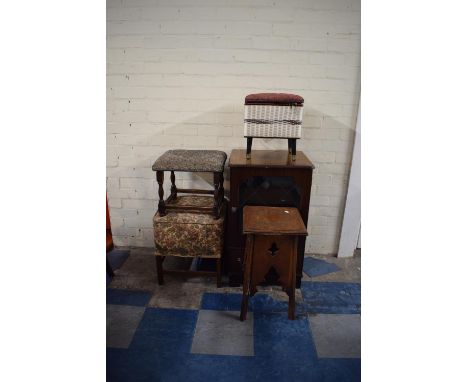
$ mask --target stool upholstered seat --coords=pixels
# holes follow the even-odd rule
[[[304,101],[303,97],[294,94],[282,93],[258,93],[254,94],[251,94],[245,97],[245,105],[263,104],[270,105],[287,105],[285,106],[293,105],[302,106]]]
[[[223,172],[225,162],[227,158],[227,154],[225,152],[214,150],[168,150],[155,161],[152,167],[152,171],[171,171],[194,172]]]

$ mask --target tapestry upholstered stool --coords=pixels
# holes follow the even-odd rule
[[[257,291],[256,287],[265,280],[266,275],[272,267],[279,276],[279,282],[289,297],[288,318],[294,321],[295,309],[295,292],[298,237],[307,235],[307,230],[299,212],[296,208],[286,207],[245,206],[243,210],[243,231],[247,236],[243,267],[243,297],[241,306],[240,321],[246,320],[249,295],[253,296]]]
[[[158,211],[162,217],[170,210],[179,211],[188,211],[204,213],[212,213],[216,218],[220,218],[220,213],[224,198],[223,176],[224,166],[227,156],[227,154],[221,151],[211,150],[169,150],[159,157],[152,166],[152,170],[156,172],[156,176],[159,187],[159,196]],[[177,189],[175,182],[175,172],[213,172],[214,190],[184,189]],[[199,194],[213,194],[212,202],[211,206],[192,205],[187,204],[181,205],[173,202],[177,199],[178,193]],[[170,196],[164,202],[164,192],[163,188],[164,178],[164,171],[171,171],[171,187]]]
[[[296,158],[296,140],[301,138],[301,130],[304,99],[300,96],[292,94],[282,93],[260,93],[256,94],[251,94],[245,97],[244,120],[244,135],[247,139],[247,145],[246,158],[250,159],[252,143],[254,137],[269,138],[277,138],[288,139],[288,148],[294,162]]]
[[[163,273],[183,273],[187,276],[196,276],[205,274],[216,275],[218,288],[221,282],[221,263],[224,235],[225,208],[224,197],[223,176],[224,166],[227,156],[225,152],[213,150],[168,150],[154,162],[152,168],[156,173],[159,197],[158,210],[153,219],[154,236],[156,251],[156,264],[159,284],[163,284]],[[216,272],[186,271],[163,271],[163,263],[165,256],[173,256],[211,258],[216,259]],[[213,172],[214,190],[186,189],[178,189],[175,183],[175,172]],[[163,187],[164,176],[164,171],[171,171],[171,188],[169,197],[165,200]],[[202,196],[207,194],[212,196]]]
[[[221,204],[220,218],[216,219],[209,214],[196,212],[181,212],[171,211],[162,216],[157,212],[153,219],[156,262],[158,282],[161,286],[164,282],[163,273],[180,273],[188,277],[207,275],[215,275],[217,280],[217,286],[221,287],[221,260],[223,248],[225,223],[225,203]],[[163,270],[163,261],[166,256],[193,257],[216,259],[216,272],[200,271]],[[212,207],[212,198],[207,196],[190,195],[188,196],[178,196],[174,202],[175,206],[189,206]]]

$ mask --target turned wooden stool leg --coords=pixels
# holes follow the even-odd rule
[[[164,284],[163,269],[163,262],[164,258],[161,256],[155,256],[156,260],[157,276],[159,286]]]
[[[166,211],[164,199],[164,192],[163,188],[164,178],[164,172],[162,171],[157,171],[156,173],[157,181],[159,186],[158,190],[159,198],[158,209],[160,216],[164,216],[166,215]]]
[[[253,139],[253,137],[247,137],[247,148],[246,157],[247,159],[251,159],[251,151]]]
[[[219,204],[220,206],[220,185],[221,181],[222,173],[216,172],[214,174],[213,172],[214,186],[214,194],[213,209],[213,213],[216,219],[220,218],[219,212],[220,214]]]
[[[177,188],[175,184],[175,175],[174,171],[171,171],[171,178],[170,176],[171,182],[171,197],[172,195],[174,199],[177,198]]]
[[[224,176],[223,172],[221,172],[219,178],[219,209],[221,210],[222,205],[224,201]]]
[[[221,286],[221,258],[218,258],[216,261],[216,272],[217,288],[220,288]]]
[[[243,295],[241,307],[240,320],[244,321],[246,318],[248,306],[248,301],[250,290],[250,284],[252,267],[253,249],[254,241],[254,237],[252,234],[248,234],[247,237],[245,252],[244,257],[244,262],[243,266],[244,270],[243,275]]]
[[[297,236],[291,239],[292,253],[290,265],[290,270],[289,275],[290,273],[289,284],[289,296],[288,313],[288,317],[291,321],[295,319],[295,294],[296,276],[297,256],[297,252],[298,240]]]

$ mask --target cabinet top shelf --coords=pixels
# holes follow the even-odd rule
[[[275,167],[306,168],[314,169],[315,167],[312,163],[302,151],[297,151],[296,160],[292,161],[291,156],[289,155],[287,150],[252,150],[251,155],[251,159],[246,159],[246,149],[234,149],[231,152],[228,167],[261,167],[265,168],[270,167]]]

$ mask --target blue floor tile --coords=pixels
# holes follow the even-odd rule
[[[240,311],[242,296],[241,294],[213,293],[204,293],[203,295],[200,309],[208,310],[229,311]],[[254,296],[249,298],[248,310],[255,312],[263,312],[267,313],[282,312],[288,312],[288,302],[277,300],[266,294],[258,293]],[[296,303],[296,314],[298,315],[306,312],[302,303]]]
[[[229,311],[240,311],[240,307],[242,299],[242,294],[220,293],[203,293],[200,309],[208,310]]]
[[[292,358],[288,359],[284,359],[280,362],[274,363],[270,359],[259,357],[222,356],[206,355],[192,355],[187,358],[183,368],[178,368],[178,371],[172,374],[174,381],[183,381],[198,382],[210,381],[237,382],[263,381],[276,382],[292,381],[299,382],[321,382],[321,374],[319,369],[310,363],[304,364],[299,362]]]
[[[289,359],[293,359],[300,363],[309,363],[314,361],[317,357],[314,343],[310,331],[310,327],[307,318],[299,317],[294,320],[289,320],[286,313],[254,313],[254,352],[255,356],[271,359],[274,363]]]
[[[107,256],[109,260],[109,262],[113,270],[120,268],[130,255],[130,251],[128,250],[119,250],[115,249],[107,253]]]
[[[198,311],[190,310],[170,309],[146,308],[145,312],[136,331],[129,349],[146,350],[152,352],[173,354],[175,357],[190,353],[191,346],[197,319]]]
[[[288,308],[288,301],[283,301],[277,300],[273,298],[269,295],[263,294],[257,294],[250,298],[249,299],[249,304],[253,312],[259,312],[259,313],[263,312],[267,313],[282,312],[287,312]]]
[[[151,293],[142,291],[138,291],[122,289],[107,288],[106,293],[106,304],[122,305],[141,306],[146,306],[149,301],[151,297]]]
[[[255,381],[262,381],[281,382],[285,381],[304,382],[322,382],[323,380],[320,370],[317,366],[317,364],[312,361],[305,363],[298,362],[293,358],[278,360],[275,362],[267,358],[259,357],[255,359],[255,367],[254,371],[256,376]]]
[[[361,302],[360,283],[328,282],[309,282],[303,281],[301,288],[305,307],[308,313],[320,313],[343,314],[359,314],[361,311]]]
[[[254,356],[239,356],[196,354],[190,353],[199,311],[172,309],[146,308],[128,349],[107,348],[107,381],[160,381],[164,382],[221,380],[231,382],[267,380],[273,382],[291,381],[318,382],[356,382],[360,380],[361,368],[359,359],[317,358],[317,353],[307,316],[298,313],[296,320],[287,320],[287,301],[279,301],[266,294],[258,294],[249,300],[249,314],[254,320]],[[302,292],[305,302],[304,306],[310,313],[360,313],[360,284],[346,283],[302,282]],[[224,311],[239,311],[242,294],[204,293],[200,309]],[[149,295],[144,302],[141,295],[150,293],[118,290],[108,290],[108,301],[114,304],[130,302],[146,305]]]
[[[313,277],[335,272],[341,269],[336,265],[323,260],[310,257],[305,257],[303,265],[303,270],[308,276]]]
[[[146,308],[145,313],[137,329],[129,349],[107,349],[107,380],[119,382],[134,381],[157,381],[168,382],[189,381],[198,382],[216,380],[235,382],[267,380],[273,382],[292,381],[303,382],[356,382],[360,380],[360,359],[336,359],[328,358],[318,359],[307,318],[299,317],[295,320],[288,320],[286,312],[276,313],[253,312],[254,322],[254,357],[192,354],[190,349],[197,319],[198,312],[193,310]]]
[[[333,359],[319,359],[318,364],[318,370],[320,373],[321,381],[326,382],[359,382],[361,379],[361,359]]]
[[[184,361],[184,367],[178,368],[172,375],[174,381],[204,382],[209,381],[238,382],[254,381],[255,369],[256,366],[253,357],[231,356],[208,355],[192,354]]]
[[[315,347],[310,331],[307,318],[299,317],[295,320],[288,320],[286,313],[254,313],[254,338],[256,371],[259,380],[282,381],[288,380],[295,381],[320,382],[320,375],[317,365],[317,359]]]
[[[360,381],[361,368],[359,359],[329,359],[311,360],[297,359],[293,356],[274,360],[267,357],[246,357],[230,356],[196,355],[190,354],[184,357],[180,357],[164,353],[158,353],[144,350],[126,349],[107,349],[107,380],[114,382],[150,381],[173,382],[185,381],[198,382],[212,381],[235,382],[264,381],[277,382],[289,381],[302,382],[356,382]],[[279,352],[282,348],[277,348]]]
[[[176,381],[171,377],[181,365],[183,368],[183,360],[179,360],[172,355],[168,354],[160,354],[143,350],[127,349],[114,349],[108,348],[106,365],[107,373],[107,381],[114,382],[129,382],[160,381]]]

